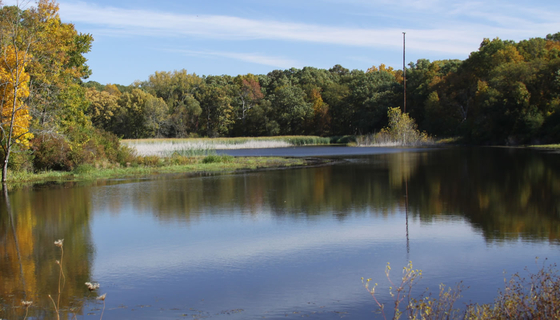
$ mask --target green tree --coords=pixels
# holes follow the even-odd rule
[[[99,91],[92,87],[87,89],[86,93],[86,97],[89,102],[89,106],[87,112],[94,126],[109,131],[112,129],[112,122],[119,108],[118,101],[120,94],[112,94],[106,91]]]
[[[216,76],[206,77],[204,82],[198,89],[194,97],[199,101],[202,112],[200,118],[200,124],[199,131],[210,137],[223,136],[228,135],[234,122],[234,117],[232,104],[231,85],[231,78],[226,76],[220,77]]]
[[[297,86],[289,85],[277,88],[271,97],[272,107],[276,115],[277,121],[280,127],[280,134],[286,135],[291,134],[305,134],[305,122],[313,116],[313,112],[312,105],[305,100],[306,96],[303,90]]]
[[[160,98],[156,98],[150,94],[140,89],[135,88],[130,93],[126,92],[121,95],[117,102],[119,107],[115,115],[115,119],[112,123],[112,132],[124,138],[135,138],[133,139],[155,137],[161,128],[162,123],[165,122],[168,109],[167,104]]]

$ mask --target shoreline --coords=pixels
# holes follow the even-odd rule
[[[293,168],[318,166],[332,163],[333,159],[308,157],[301,158],[291,157],[236,157],[231,161],[225,162],[203,163],[203,157],[194,157],[194,163],[188,164],[167,164],[156,166],[119,167],[109,168],[92,168],[83,172],[74,170],[69,172],[61,171],[51,171],[36,173],[22,173],[16,172],[9,175],[8,180],[6,184],[9,189],[45,184],[56,184],[86,182],[94,182],[100,180],[127,179],[148,179],[156,176],[173,174],[193,176],[217,174],[225,174],[266,170],[286,169]]]

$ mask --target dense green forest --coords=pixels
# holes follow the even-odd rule
[[[302,69],[274,70],[265,75],[205,76],[190,74],[185,70],[156,72],[147,79],[127,86],[86,81],[92,73],[84,56],[91,50],[93,35],[79,33],[72,24],[60,22],[56,0],[40,0],[36,6],[23,10],[14,6],[2,6],[0,11],[0,152],[5,182],[8,167],[13,171],[70,170],[82,164],[129,163],[134,155],[119,144],[119,138],[303,135],[336,136],[375,133],[388,125],[388,110],[403,105],[403,71],[382,65],[365,70],[349,70],[337,64],[329,70],[306,67]],[[560,141],[560,33],[518,42],[497,39],[483,40],[478,51],[470,53],[469,59],[432,61],[422,59],[408,65],[406,72],[407,110],[421,131],[436,137],[461,137],[464,143],[510,145],[532,143],[552,143]]]
[[[88,89],[87,96],[90,104],[88,111],[94,125],[125,138],[210,136],[320,135],[325,136],[354,135],[376,132],[387,125],[388,108],[403,105],[403,72],[383,65],[363,71],[346,69],[339,64],[328,70],[306,67],[302,69],[275,70],[265,75],[213,76],[199,76],[186,71],[156,72],[145,81],[138,81],[127,87],[112,84],[104,85],[94,82],[84,84]],[[430,61],[421,59],[407,66],[407,110],[421,130],[438,137],[460,136],[469,144],[514,144],[560,142],[560,32],[545,38],[535,38],[519,42],[483,39],[478,51],[474,52],[465,61],[455,60]]]

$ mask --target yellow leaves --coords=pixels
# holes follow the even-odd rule
[[[366,71],[366,73],[381,72],[386,72],[392,75],[395,79],[395,81],[400,82],[398,83],[403,83],[404,76],[403,75],[403,70],[396,70],[392,67],[388,67],[384,64],[383,63],[378,66],[380,67],[373,66]]]
[[[383,63],[378,66],[380,67],[373,66],[366,71],[366,73],[370,73],[375,72],[384,71],[394,75],[395,74],[395,70],[391,67],[390,66],[388,67],[384,64]]]
[[[3,129],[0,134],[5,146],[9,137],[5,134],[11,132],[11,137],[16,139],[16,143],[19,143],[25,147],[29,147],[29,141],[33,136],[28,132],[30,117],[27,106],[23,102],[29,95],[29,90],[28,83],[30,78],[25,69],[27,62],[30,57],[27,53],[19,50],[13,46],[7,46],[0,55],[0,124]]]
[[[34,54],[34,58],[29,65],[34,81],[46,85],[54,85],[60,87],[65,87],[69,81],[84,76],[84,69],[71,59],[76,59],[75,54],[81,50],[77,42],[79,37],[77,32],[72,24],[62,23],[58,14],[59,7],[55,0],[41,0],[37,3],[37,7],[28,9],[25,20],[28,27],[26,29],[22,29],[23,37],[27,37],[27,42],[22,45],[27,45],[32,42],[34,44],[29,47],[29,52]]]
[[[117,86],[113,84],[107,84],[104,89],[103,91],[106,92],[111,95],[118,97],[122,94],[121,93]]]
[[[546,42],[546,49],[550,51],[554,49],[560,51],[560,42],[556,41],[552,41],[548,40]]]
[[[507,63],[514,63],[523,62],[524,60],[523,56],[519,53],[516,47],[512,45],[509,45],[502,49],[499,50],[493,55],[494,65],[499,65]]]

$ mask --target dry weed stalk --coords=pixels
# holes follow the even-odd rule
[[[454,308],[454,303],[461,297],[460,293],[464,287],[460,282],[456,288],[446,288],[443,284],[440,285],[439,296],[432,299],[431,294],[425,297],[423,292],[417,300],[412,295],[412,289],[422,277],[422,271],[417,269],[413,269],[412,262],[410,262],[404,267],[400,283],[396,284],[391,280],[390,273],[391,268],[389,262],[385,270],[385,274],[390,284],[389,291],[390,296],[394,299],[393,315],[391,319],[395,320],[400,318],[404,314],[407,319],[456,319],[461,310]],[[377,283],[370,289],[369,283],[371,279],[365,281],[362,277],[362,283],[374,299],[379,308],[380,312],[385,320],[388,318],[385,312],[385,305],[378,300],[375,294]],[[403,302],[406,302],[406,306],[402,306]]]
[[[28,310],[31,305],[32,305],[33,301],[22,301],[22,305],[26,308],[25,317],[24,315],[24,320],[27,319],[28,314]]]
[[[61,249],[61,256],[60,260],[56,260],[56,262],[59,266],[58,292],[57,300],[56,304],[50,293],[48,296],[51,300],[53,304],[56,313],[57,319],[58,320],[60,320],[60,303],[61,289],[62,288],[64,287],[65,283],[65,278],[63,270],[63,256],[64,258],[63,243],[64,239],[60,239],[56,241],[53,244]],[[62,279],[64,282],[61,287],[61,283]]]
[[[103,306],[102,313],[100,319],[101,320],[102,320],[105,308],[105,303],[106,293],[102,295],[97,297],[96,299],[99,300],[103,301]]]

